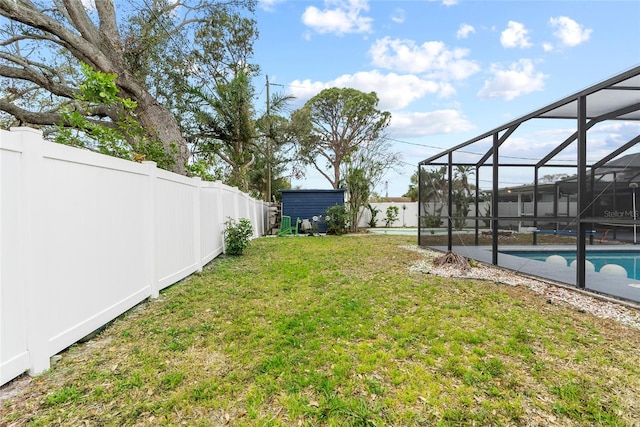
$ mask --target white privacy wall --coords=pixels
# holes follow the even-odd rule
[[[34,375],[49,368],[49,358],[149,297],[156,297],[162,289],[197,271],[223,251],[223,224],[227,217],[251,219],[255,238],[264,233],[268,212],[268,205],[221,183],[185,177],[158,169],[153,162],[135,163],[45,141],[39,131],[27,128],[16,128],[9,131],[0,131],[0,386],[26,371]]]

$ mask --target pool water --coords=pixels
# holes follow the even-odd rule
[[[408,228],[369,228],[368,232],[372,234],[406,235],[417,236],[418,232],[417,228]],[[445,228],[436,228],[432,229],[422,229],[422,236],[437,235],[447,235],[449,231]],[[474,229],[465,229],[461,230],[454,230],[452,234],[470,234],[474,233]]]
[[[627,272],[628,277],[633,279],[640,280],[640,251],[630,250],[603,251],[595,250],[587,250],[586,255],[586,259],[594,265],[596,271],[600,271],[603,266],[609,264],[615,264],[623,267]],[[499,251],[506,254],[539,261],[545,261],[550,255],[559,255],[563,257],[567,260],[567,265],[576,260],[576,252],[571,250],[565,251],[560,250],[556,251],[551,251],[547,250],[543,251],[503,251]]]

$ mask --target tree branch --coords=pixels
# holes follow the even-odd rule
[[[79,36],[70,30],[61,23],[41,11],[29,0],[0,0],[0,15],[32,27],[54,35],[57,39],[51,38],[52,41],[64,47],[73,53],[75,57],[88,64],[94,65],[98,70],[107,71],[114,69],[112,62],[102,52],[98,50],[87,40]]]
[[[76,90],[65,85],[59,84],[52,80],[50,77],[43,74],[30,67],[19,68],[0,65],[0,76],[12,79],[16,79],[28,81],[37,85],[45,89],[55,95],[73,99]],[[51,72],[54,73],[53,69]]]
[[[95,3],[99,18],[99,22],[100,30],[110,43],[113,49],[121,50],[121,37],[116,22],[116,16],[115,7],[112,1],[96,1]]]
[[[93,23],[86,12],[85,6],[78,0],[62,0],[62,4],[64,5],[64,9],[68,14],[67,16],[70,23],[74,28],[78,30],[84,39],[96,46],[100,44],[99,35]],[[97,1],[95,7],[99,9],[98,4],[110,3],[106,1]]]
[[[4,111],[13,116],[19,121],[25,124],[30,124],[42,126],[52,126],[60,124],[68,125],[64,120],[63,115],[57,111],[34,112],[24,109],[4,100],[0,99],[0,110]],[[113,122],[103,121],[89,118],[88,121],[92,123],[112,128],[116,128],[117,124]],[[97,112],[96,117],[101,113]]]

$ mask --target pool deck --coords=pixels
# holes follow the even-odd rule
[[[541,261],[533,260],[506,254],[498,252],[498,266],[507,269],[567,285],[576,287],[576,268],[555,265]],[[597,293],[640,303],[640,281],[597,272],[585,272],[586,282],[586,289]],[[492,257],[491,246],[452,246],[453,252],[471,259],[487,264],[492,265]],[[520,245],[510,245],[501,249],[512,251],[541,250],[548,251],[567,250],[567,246],[546,245],[542,246]],[[630,250],[629,246],[610,245],[605,247],[598,246],[598,250]],[[448,251],[446,246],[428,246],[429,248],[444,252]]]

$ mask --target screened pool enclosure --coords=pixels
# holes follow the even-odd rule
[[[639,214],[636,205],[636,192],[640,192],[640,151],[636,145],[640,140],[640,66],[637,66],[428,158],[419,163],[419,220],[418,243],[423,246],[432,246],[429,230],[439,225],[447,230],[447,247],[442,249],[455,251],[460,241],[455,238],[455,230],[462,227],[475,229],[475,239],[467,240],[465,245],[478,245],[483,240],[492,265],[500,265],[500,247],[510,233],[529,233],[531,245],[539,245],[542,233],[575,236],[576,261],[573,272],[575,286],[588,289],[585,257],[586,245],[612,242],[632,244],[640,239]],[[547,147],[544,157],[528,155],[529,148],[538,144]],[[553,139],[547,136],[561,130],[564,136]]]

